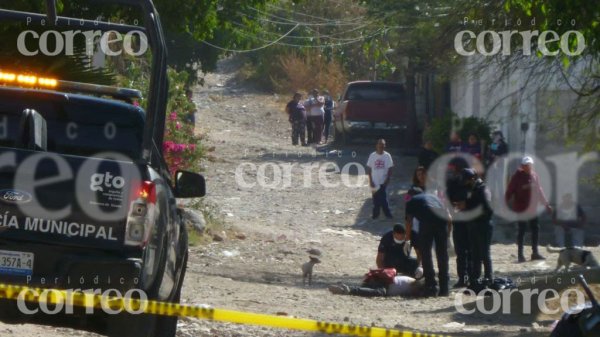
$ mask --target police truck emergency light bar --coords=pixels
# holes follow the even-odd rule
[[[100,95],[106,95],[121,99],[128,101],[133,98],[142,98],[142,94],[139,90],[86,83],[58,80],[53,78],[39,77],[29,74],[18,74],[10,72],[0,71],[0,84],[19,85],[27,87],[45,88],[73,92],[88,93]]]

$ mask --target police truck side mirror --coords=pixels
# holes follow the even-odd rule
[[[206,191],[205,180],[203,176],[199,174],[187,171],[177,171],[175,177],[176,177],[174,193],[177,198],[186,198],[201,197],[205,195]]]

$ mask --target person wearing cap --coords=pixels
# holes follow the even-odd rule
[[[452,218],[440,199],[435,194],[422,192],[419,188],[414,188],[414,194],[406,204],[406,240],[411,242],[412,236],[412,226],[414,218],[419,220],[419,246],[421,250],[423,272],[425,280],[424,296],[448,296],[449,268],[449,261],[447,248],[448,244],[448,236],[452,229]],[[438,273],[439,285],[435,279],[435,270],[433,264],[432,249],[434,242],[438,269]]]
[[[305,105],[307,112],[307,123],[308,143],[320,144],[321,140],[324,118],[324,108],[325,100],[323,96],[319,96],[319,92],[318,89],[313,89],[309,98],[305,101]]]
[[[456,218],[469,213],[466,223],[471,256],[471,265],[469,269],[469,283],[468,288],[478,293],[486,287],[486,285],[493,281],[493,276],[491,254],[491,241],[493,230],[491,220],[493,213],[491,206],[491,194],[482,179],[480,179],[474,169],[470,168],[466,168],[461,172],[466,194],[462,194],[455,207],[460,211],[456,214]],[[481,279],[482,265],[484,272],[484,279]]]
[[[513,175],[510,180],[505,195],[505,202],[511,207],[512,211],[522,216],[525,219],[517,221],[518,227],[517,246],[518,244],[518,262],[525,262],[524,251],[524,235],[528,224],[531,231],[532,254],[531,260],[543,260],[545,258],[539,254],[538,248],[539,234],[539,223],[537,213],[537,206],[542,203],[545,207],[547,212],[551,214],[554,212],[549,204],[539,180],[539,175],[533,170],[534,160],[529,156],[524,156],[521,161],[521,165]]]
[[[380,241],[376,258],[376,262],[377,268],[395,268],[397,273],[417,278],[421,277],[422,270],[419,271],[419,264],[416,258],[410,256],[410,249],[408,249],[404,246],[411,244],[406,242],[406,230],[402,224],[395,224],[392,230],[383,235]]]

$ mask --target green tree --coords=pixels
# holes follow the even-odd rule
[[[184,70],[190,73],[190,83],[197,78],[196,70],[208,71],[213,70],[219,57],[229,53],[228,49],[245,48],[252,42],[248,40],[247,35],[252,34],[260,28],[259,21],[244,14],[256,10],[264,9],[266,3],[273,0],[247,0],[243,1],[223,0],[155,0],[155,5],[159,13],[164,29],[169,50],[169,65],[180,71]],[[141,20],[140,11],[136,9],[94,1],[86,0],[69,1],[57,0],[57,7],[59,15],[69,16],[94,20],[100,16],[104,20],[124,19],[128,23]],[[15,0],[2,7],[12,9],[33,12],[45,12],[45,0]],[[243,21],[245,25],[245,32],[233,24],[238,21]],[[0,35],[5,35],[6,29],[0,28]],[[3,49],[15,49],[11,45],[5,45]]]

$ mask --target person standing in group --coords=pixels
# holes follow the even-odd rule
[[[524,156],[521,161],[521,165],[511,178],[505,194],[505,202],[511,206],[512,211],[518,214],[521,218],[518,222],[518,235],[517,239],[518,251],[518,262],[525,262],[523,249],[526,226],[529,225],[531,232],[532,253],[531,260],[543,260],[545,258],[539,254],[538,246],[539,236],[539,224],[537,210],[538,204],[543,204],[550,215],[554,212],[549,204],[540,183],[538,174],[533,170],[534,161],[530,156]]]
[[[462,140],[458,132],[453,131],[450,136],[450,140],[446,147],[446,152],[449,153],[458,153],[463,151],[463,144]]]
[[[428,170],[431,164],[438,158],[439,154],[435,151],[433,149],[433,143],[429,140],[425,140],[421,149],[418,156],[418,165],[424,167],[426,171],[427,170]]]
[[[418,167],[415,171],[413,178],[413,184],[404,197],[405,205],[410,201],[413,195],[420,193],[419,191],[425,191],[426,181],[426,172],[423,167]],[[421,265],[422,261],[421,248],[419,245],[420,242],[419,237],[419,226],[420,224],[418,219],[414,218],[412,219],[411,234],[411,245],[415,250],[416,255],[418,264]],[[407,221],[407,217],[405,215],[405,221]]]
[[[479,160],[483,159],[482,158],[482,152],[481,143],[478,138],[476,134],[470,134],[468,139],[468,143],[463,147],[463,152],[467,153],[473,156]]]
[[[483,176],[485,172],[485,168],[482,162],[483,158],[483,154],[482,143],[477,135],[473,133],[471,133],[468,138],[468,142],[464,146],[462,152],[466,153],[474,157],[469,160],[469,166],[475,170],[478,175]]]
[[[508,146],[505,141],[503,135],[502,131],[494,131],[492,135],[492,142],[489,146],[488,152],[487,153],[486,164],[488,167],[495,163],[498,159],[508,153]]]
[[[508,154],[508,146],[504,139],[502,132],[498,130],[492,133],[492,141],[488,149],[485,162],[487,171],[495,171],[495,174],[491,175],[487,175],[486,180],[487,180],[487,184],[492,192],[494,201],[498,200],[502,200],[504,192],[506,188],[505,167],[505,160],[504,156]]]
[[[319,93],[317,89],[313,89],[308,99],[305,103],[305,106],[307,110],[307,120],[308,142],[309,143],[319,144],[321,142],[324,114],[324,108],[325,100],[323,96],[319,96]]]
[[[324,141],[327,142],[328,140],[331,125],[332,119],[333,111],[335,108],[335,102],[331,96],[328,90],[324,90],[324,129],[323,133]]]
[[[392,169],[394,165],[391,155],[387,152],[385,150],[386,143],[384,139],[378,139],[376,146],[376,151],[370,154],[367,163],[367,170],[370,186],[372,190],[373,204],[372,218],[376,219],[380,216],[380,211],[383,210],[385,216],[389,219],[393,218],[389,206],[386,189],[391,179]]]
[[[305,134],[306,114],[304,106],[301,102],[302,97],[301,93],[297,92],[294,95],[292,100],[287,104],[286,109],[288,116],[289,121],[292,125],[292,132],[291,136],[293,145],[298,145],[298,141],[300,140],[302,146],[306,146]]]
[[[484,289],[488,283],[493,282],[493,276],[491,254],[491,242],[493,231],[491,220],[493,213],[491,206],[491,194],[482,179],[479,178],[475,170],[471,168],[462,169],[462,178],[466,192],[458,203],[457,208],[460,214],[465,214],[470,218],[465,221],[467,230],[471,256],[471,263],[468,288],[478,293]],[[483,264],[484,279],[481,278]]]
[[[459,134],[460,133],[453,131],[450,136],[450,140],[445,149],[447,154],[451,154],[454,156],[450,160],[448,164],[449,173],[454,171],[456,174],[460,174],[460,171],[464,168],[470,167],[468,161],[459,154],[466,152],[464,151],[465,147]]]
[[[414,219],[418,219],[420,224],[419,235],[419,245],[421,250],[422,260],[422,265],[425,281],[425,296],[448,296],[449,292],[448,286],[449,278],[449,261],[447,247],[448,238],[449,234],[452,230],[452,219],[449,213],[437,196],[428,192],[424,192],[418,188],[411,189],[413,195],[406,205],[406,240],[411,242],[412,238],[411,234]],[[435,272],[433,264],[432,249],[434,242],[438,269],[438,273],[439,285],[435,279]]]
[[[452,239],[454,246],[454,251],[456,255],[456,270],[458,278],[458,282],[452,288],[459,288],[466,287],[469,283],[469,275],[471,275],[472,260],[471,251],[471,245],[469,242],[469,236],[467,222],[460,219],[460,216],[453,219]],[[446,196],[452,205],[456,206],[467,194],[462,177],[462,169],[458,170],[451,170],[447,178],[446,186],[447,184]],[[455,211],[459,210],[455,206]]]

